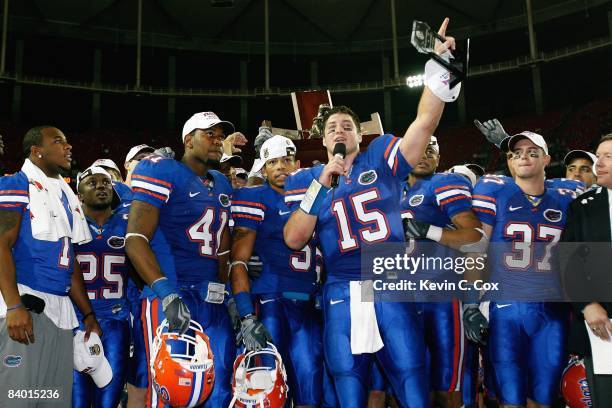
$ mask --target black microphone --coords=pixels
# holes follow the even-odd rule
[[[333,152],[333,156],[335,157],[339,157],[343,159],[345,158],[346,154],[346,145],[343,143],[337,143],[334,147]],[[332,175],[331,184],[331,188],[335,188],[338,187],[339,183],[339,175],[335,174]]]

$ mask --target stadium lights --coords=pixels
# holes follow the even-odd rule
[[[406,85],[411,88],[415,87],[419,87],[423,86],[425,78],[425,74],[417,74],[419,75],[414,75],[406,77]]]

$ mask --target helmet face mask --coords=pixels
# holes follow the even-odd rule
[[[586,372],[583,360],[576,357],[572,357],[562,375],[561,384],[561,391],[564,399],[569,408],[584,408],[591,407],[592,405],[590,390],[586,378]]]
[[[234,364],[234,372],[232,380],[233,398],[231,406],[249,408],[253,407],[270,408],[283,407],[287,397],[288,389],[286,382],[286,372],[282,359],[275,346],[269,343],[267,348],[242,354],[237,357]]]
[[[168,332],[168,324],[165,319],[156,331],[156,336],[151,351],[150,369],[153,382],[153,387],[163,401],[171,406],[184,407],[192,407],[200,404],[207,399],[212,391],[214,383],[214,361],[210,343],[200,324],[192,320],[187,331],[183,335],[173,332]]]

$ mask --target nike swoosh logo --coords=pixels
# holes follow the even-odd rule
[[[509,212],[510,211],[512,212],[520,209],[524,207],[520,206],[518,207],[514,207],[510,206],[509,208]]]
[[[277,299],[270,299],[266,300],[260,299],[260,304],[262,304],[262,305],[267,303],[275,301]]]
[[[499,310],[500,309],[507,307],[512,305],[511,304],[496,304],[496,306]]]
[[[289,214],[291,211],[281,211],[279,210],[278,214],[282,216],[283,215]]]
[[[190,191],[189,194],[190,198],[192,198],[200,194],[202,192],[191,193]]]
[[[334,305],[345,301],[343,300],[345,299],[333,300],[334,299],[330,300],[330,305]]]
[[[132,204],[130,203],[125,203],[121,205],[123,206],[122,207],[126,208],[124,207],[128,207]]]

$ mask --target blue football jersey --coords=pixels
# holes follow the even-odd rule
[[[283,237],[283,228],[291,212],[284,203],[284,197],[273,189],[267,183],[261,186],[241,188],[235,191],[231,209],[235,227],[244,227],[257,232],[257,236],[254,250],[259,256],[263,264],[263,270],[260,277],[253,281],[251,287],[251,293],[258,294],[282,292],[296,292],[312,294],[315,290],[316,277],[315,264],[315,246],[311,241],[302,251],[292,251],[285,243]]]
[[[88,217],[87,220],[93,240],[87,243],[75,246],[75,252],[84,280],[87,292],[93,308],[98,318],[128,319],[129,309],[127,302],[126,293],[129,275],[129,265],[125,250],[125,237],[127,226],[127,221],[120,213],[114,213],[102,227]],[[80,321],[81,317],[77,309],[77,313]]]
[[[555,178],[551,179],[545,179],[545,187],[552,189],[564,189],[574,191],[579,195],[583,193],[586,187],[584,183],[581,181],[564,178]]]
[[[404,235],[398,203],[401,192],[401,181],[405,179],[412,169],[399,151],[401,139],[388,135],[382,135],[371,142],[367,150],[356,157],[348,175],[339,177],[339,186],[329,191],[321,207],[315,230],[320,244],[328,274],[327,282],[354,280],[361,280],[361,251],[371,246],[384,242],[404,242]],[[285,181],[285,201],[291,210],[296,210],[312,180],[318,179],[323,169],[323,164],[312,168],[302,169],[295,172]]]
[[[231,186],[224,175],[214,170],[208,171],[208,177],[200,177],[184,164],[176,160],[151,154],[139,162],[132,175],[131,187],[134,193],[133,200],[143,201],[160,209],[158,230],[162,232],[169,246],[170,252],[158,253],[152,244],[153,249],[165,275],[172,281],[182,285],[196,285],[208,281],[218,281],[218,263],[217,252],[223,231],[228,224],[230,216],[230,198],[232,191]]]
[[[59,295],[67,295],[71,285],[74,258],[73,245],[70,237],[63,237],[54,242],[35,239],[32,235],[31,220],[36,220],[36,214],[30,211],[29,200],[29,182],[26,174],[21,171],[11,175],[0,178],[0,211],[17,211],[21,213],[20,231],[12,250],[16,271],[16,281],[38,291]],[[72,226],[72,216],[66,195],[62,193],[62,201],[70,223]]]
[[[403,218],[410,218],[443,228],[453,227],[451,220],[455,215],[472,209],[472,189],[469,180],[460,174],[450,173],[437,173],[419,180],[411,187],[407,185],[400,203]],[[442,259],[462,255],[458,251],[426,239],[410,242],[408,249],[410,253],[418,256],[423,254],[429,257],[437,257]],[[443,279],[455,275],[452,271],[441,271],[434,268],[419,270],[419,277]],[[419,243],[426,243],[420,246]]]
[[[560,300],[561,294],[559,279],[559,269],[555,262],[554,249],[560,238],[566,222],[568,206],[576,195],[575,191],[546,188],[544,194],[535,198],[540,201],[536,206],[527,197],[516,183],[511,178],[486,175],[480,179],[474,189],[473,198],[474,210],[482,222],[490,225],[494,228],[490,237],[489,256],[489,265],[491,269],[491,282],[500,282],[500,292],[489,293],[495,299],[514,300],[549,301]]]
[[[121,200],[122,203],[127,203],[131,202],[133,194],[133,193],[130,187],[126,184],[122,182],[113,181],[112,183],[113,187],[119,196]]]

